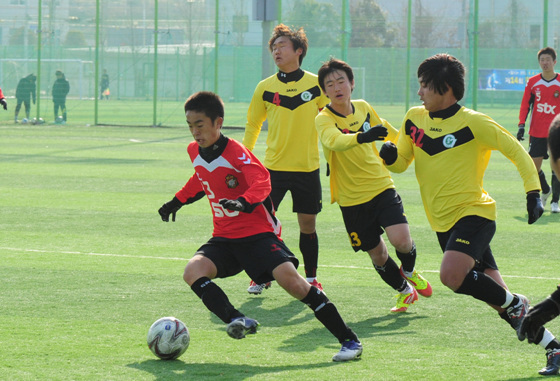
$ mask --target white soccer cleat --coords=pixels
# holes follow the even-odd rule
[[[261,284],[257,284],[253,281],[251,280],[250,284],[247,290],[249,292],[248,293],[256,295],[261,294],[264,289],[269,289],[267,288],[271,287],[271,282],[269,282]]]
[[[353,340],[348,340],[343,342],[340,351],[332,357],[332,360],[336,362],[348,361],[352,360],[357,359],[361,356],[363,349],[362,344]]]
[[[551,205],[551,212],[554,213],[560,213],[560,208],[558,203],[556,202],[552,202]]]

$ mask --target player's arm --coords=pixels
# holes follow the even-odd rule
[[[256,88],[250,103],[247,114],[247,120],[244,137],[242,142],[245,147],[252,151],[254,148],[261,130],[263,124],[267,116],[266,109],[263,98],[263,85],[261,81]]]
[[[324,147],[332,151],[345,151],[358,145],[357,136],[359,134],[344,134],[336,127],[335,122],[325,111],[315,117],[315,124],[319,138]]]
[[[385,142],[381,147],[379,151],[379,156],[383,159],[386,166],[391,172],[398,173],[402,173],[407,169],[414,159],[413,143],[410,137],[406,135],[405,126],[408,119],[408,114],[406,115],[396,138],[396,143],[389,141]]]
[[[528,81],[526,87],[525,87],[523,96],[520,107],[518,129],[516,137],[519,141],[524,140],[525,128],[525,124],[530,111],[532,106],[534,102],[534,96],[531,91],[532,86],[530,86],[531,81]]]
[[[172,221],[175,221],[175,213],[183,206],[192,203],[204,197],[205,193],[199,180],[193,176],[188,181],[182,189],[176,193],[172,200],[162,205],[158,212],[164,222],[169,222],[169,216],[172,215]]]

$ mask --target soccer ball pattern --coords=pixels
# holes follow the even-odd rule
[[[187,328],[183,322],[173,317],[163,317],[154,322],[148,331],[147,342],[149,348],[158,358],[165,360],[172,360],[177,358],[183,354],[189,346],[190,340],[190,336]]]

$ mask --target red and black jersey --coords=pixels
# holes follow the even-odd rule
[[[212,209],[214,230],[212,236],[233,239],[242,238],[262,233],[272,232],[279,236],[281,232],[280,222],[275,218],[273,208],[269,198],[271,187],[269,172],[253,154],[239,142],[222,136],[214,146],[207,148],[200,148],[196,142],[191,142],[187,150],[194,167],[195,173],[180,191],[176,193],[176,197],[183,203],[196,200],[201,192],[205,193]],[[247,213],[225,209],[218,202],[222,199],[236,200],[240,197],[244,198],[247,203],[251,205],[252,212]]]
[[[529,135],[538,138],[544,138],[548,137],[549,126],[554,118],[560,111],[560,81],[557,74],[552,80],[548,81],[543,79],[542,74],[538,74],[530,78],[527,83],[525,89],[521,104],[519,116],[519,123],[524,124],[530,111],[531,113]]]

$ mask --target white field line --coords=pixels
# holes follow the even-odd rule
[[[0,250],[15,251],[26,253],[49,254],[58,254],[75,255],[92,256],[115,257],[141,259],[172,260],[173,261],[188,261],[188,258],[170,257],[147,256],[141,255],[129,255],[125,254],[103,253],[70,251],[53,251],[34,249],[29,249],[5,247],[0,247]],[[553,280],[560,281],[560,278],[528,276],[508,275],[502,274],[502,277],[507,278],[533,279],[546,280]],[[374,269],[372,267],[341,265],[321,265],[321,267],[328,268],[342,268],[349,269],[370,270]],[[439,273],[439,270],[420,270],[420,273]]]

